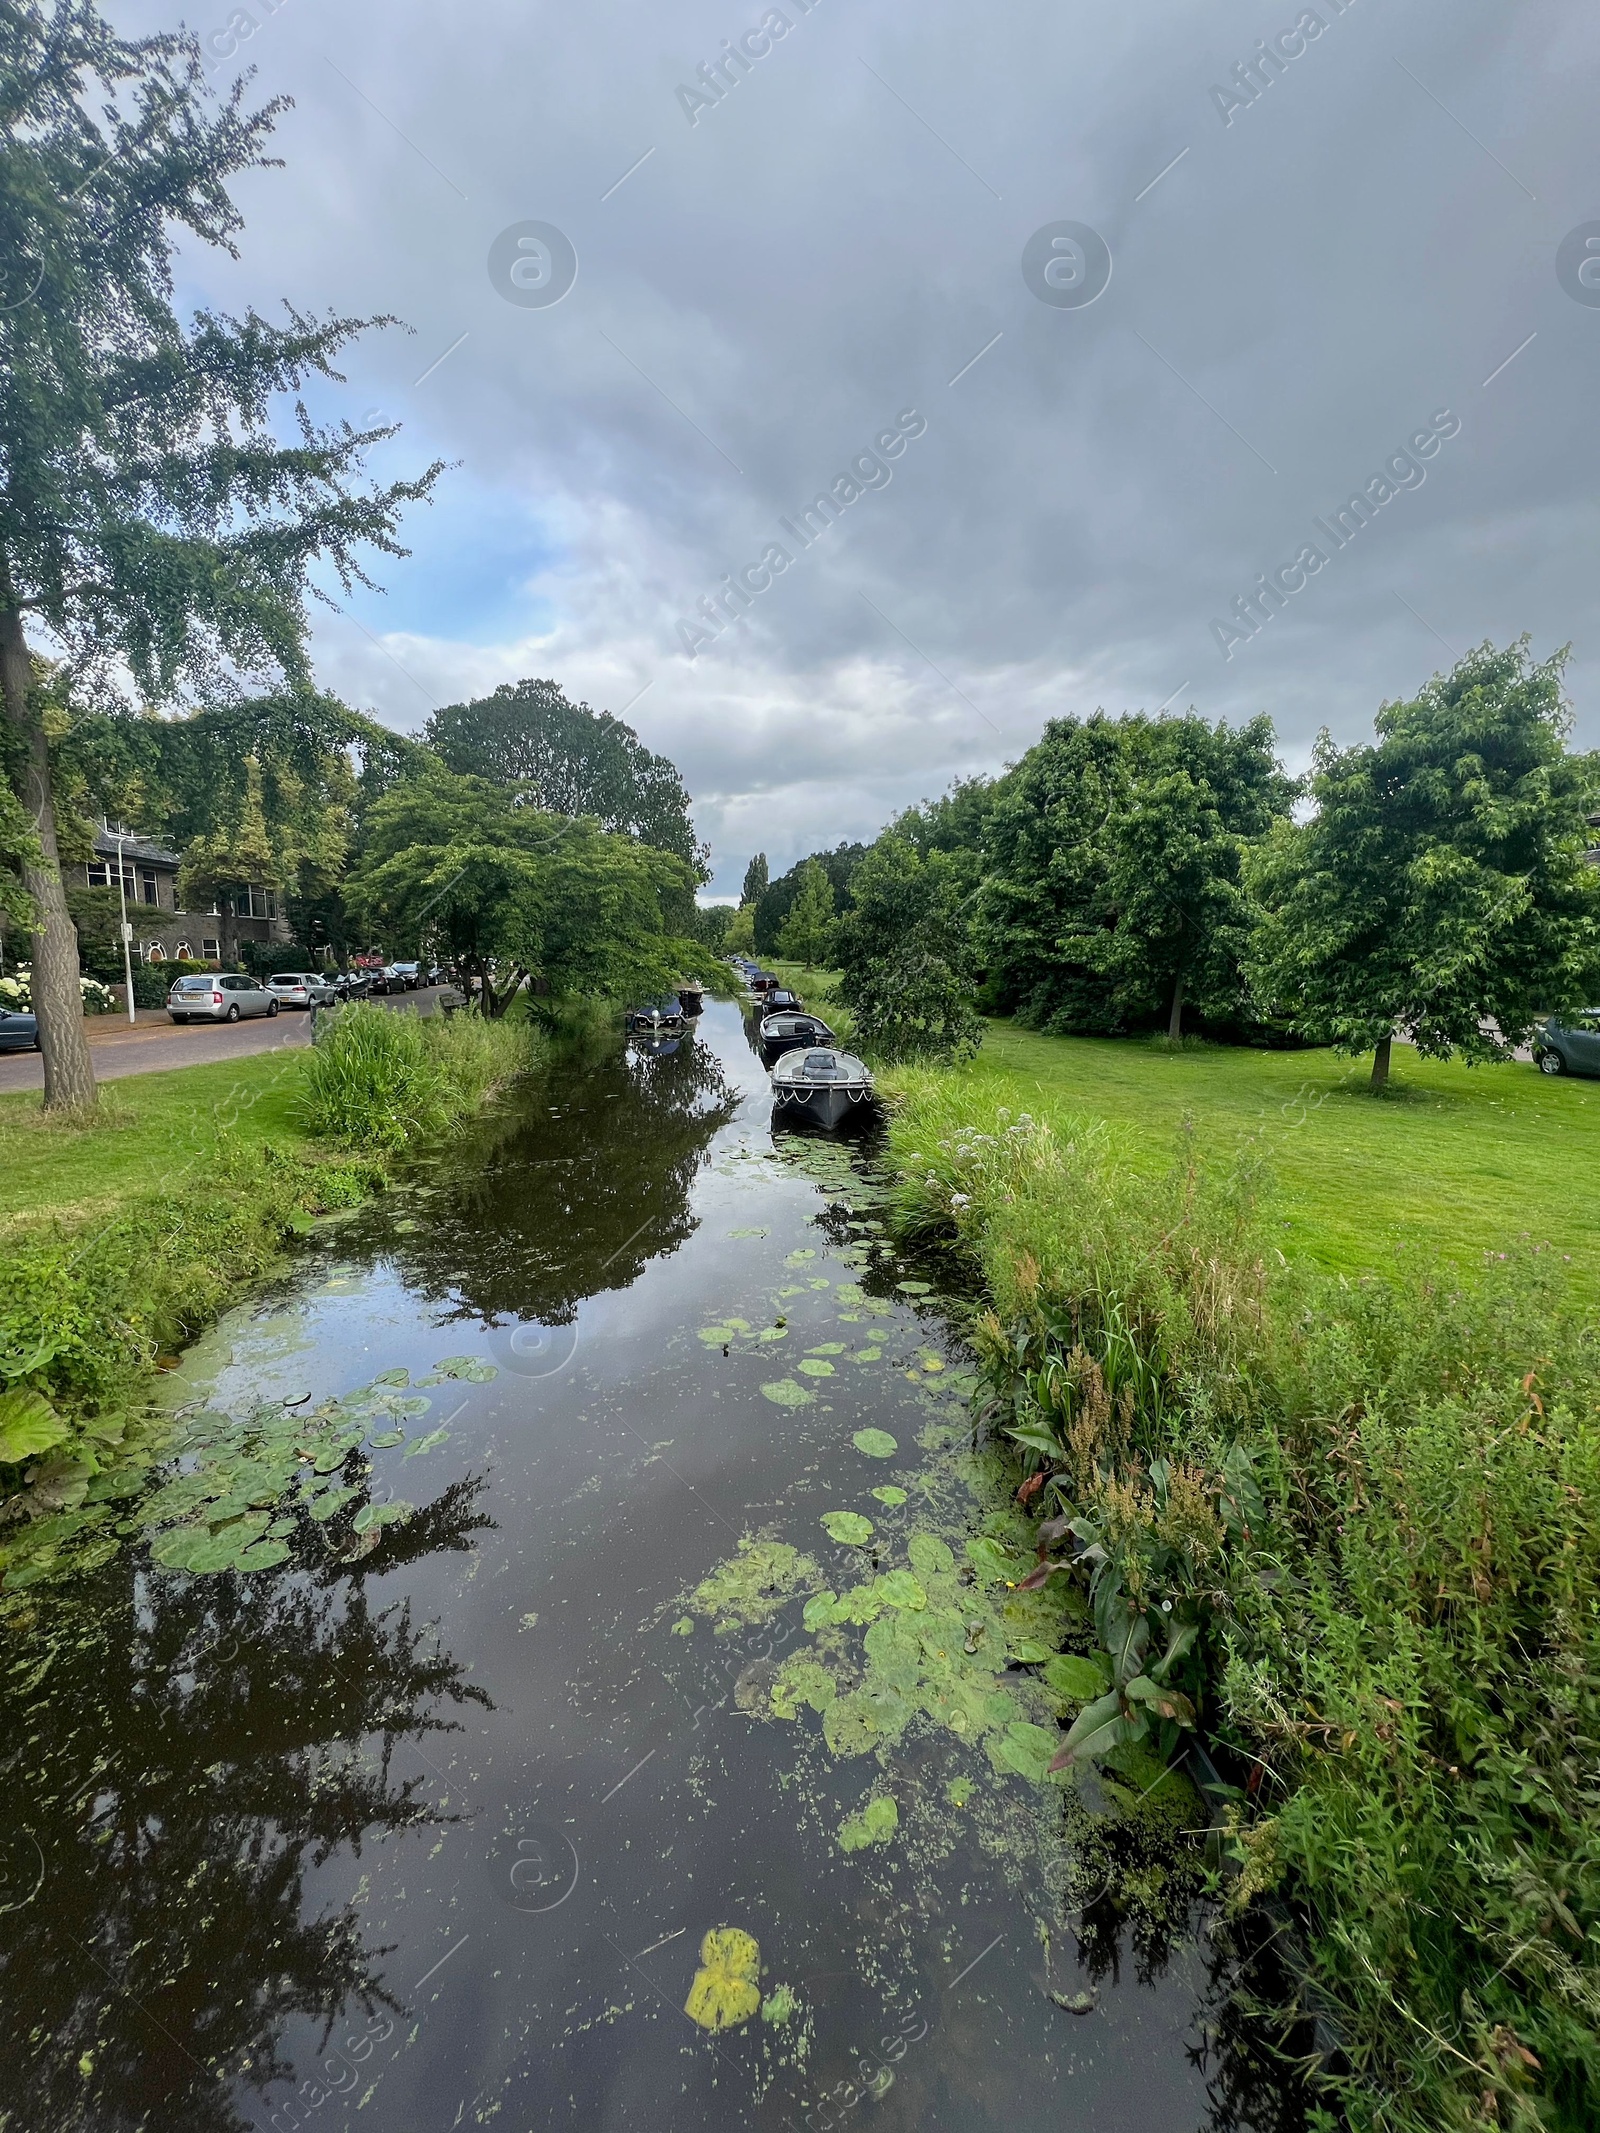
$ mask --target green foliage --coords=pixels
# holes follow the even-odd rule
[[[734,910],[726,905],[714,904],[697,908],[694,920],[694,936],[714,955],[718,956],[727,951],[730,931],[734,918]]]
[[[820,865],[813,859],[802,864],[798,893],[779,931],[777,945],[780,953],[812,969],[827,961],[834,923],[834,895],[832,883]]]
[[[1268,913],[1253,952],[1256,990],[1304,1032],[1352,1053],[1373,1050],[1401,1029],[1425,1056],[1501,1059],[1530,1036],[1543,1012],[1584,1006],[1600,980],[1600,874],[1583,859],[1597,790],[1594,760],[1565,753],[1571,714],[1561,692],[1565,652],[1536,664],[1525,638],[1501,651],[1486,642],[1412,700],[1381,707],[1375,743],[1339,749],[1324,732],[1317,745],[1311,789],[1317,812],[1304,827],[1281,825],[1257,858],[1253,883]]]
[[[947,854],[933,849],[925,858],[914,844],[887,831],[867,854],[851,880],[852,905],[835,928],[834,949],[841,970],[836,990],[849,1011],[856,1038],[880,1060],[893,1061],[971,1056],[981,1040],[964,914],[961,870]]]
[[[1294,789],[1276,759],[1270,721],[1260,717],[1239,730],[1194,718],[1109,718],[1099,712],[1087,721],[1056,720],[995,790],[984,818],[985,875],[975,911],[977,943],[997,999],[1033,1026],[1059,1031],[1117,1032],[1166,1020],[1176,1035],[1185,998],[1215,1023],[1238,1023],[1246,1009],[1243,965],[1253,914],[1242,883],[1246,846],[1287,813]]]
[[[453,772],[494,782],[517,794],[521,803],[547,815],[593,818],[603,828],[679,857],[699,881],[707,878],[705,848],[697,841],[689,813],[690,801],[675,765],[644,747],[633,729],[607,712],[595,713],[585,704],[573,705],[553,680],[526,680],[498,687],[491,696],[435,711],[425,729],[425,742]]]
[[[358,1001],[325,1016],[306,1064],[302,1102],[308,1130],[320,1137],[360,1150],[391,1152],[451,1128],[493,1086],[514,1076],[531,1062],[535,1040],[529,1026],[487,1022],[472,1013],[425,1018]]]
[[[739,899],[740,905],[755,905],[769,887],[769,873],[767,857],[764,852],[757,852],[749,862],[745,871]]]
[[[1194,1703],[1222,1755],[1259,1774],[1235,1819],[1245,1870],[1238,1901],[1281,1879],[1309,1922],[1313,1995],[1332,2009],[1354,2071],[1339,2096],[1353,2127],[1435,2133],[1495,2122],[1574,2133],[1600,2113],[1600,1696],[1600,1342],[1545,1252],[1499,1255],[1477,1276],[1404,1265],[1393,1277],[1338,1281],[1283,1263],[1263,1245],[1250,1173],[1198,1161],[1191,1137],[1165,1181],[1127,1173],[1093,1122],[1070,1131],[996,1113],[956,1077],[905,1075],[892,1141],[903,1176],[896,1213],[908,1234],[945,1240],[982,1270],[995,1308],[977,1331],[996,1422],[1023,1446],[1050,1582],[1086,1579],[1110,1675],[1068,1735],[1075,1755],[1139,1753],[1135,1729],[1178,1731]],[[1070,1539],[1077,1566],[1053,1567]]]
[[[640,996],[662,992],[687,968],[702,973],[714,961],[689,936],[694,923],[693,875],[686,861],[624,835],[605,833],[592,822],[538,812],[501,785],[434,766],[402,781],[375,803],[368,821],[364,853],[345,887],[350,909],[376,934],[415,948],[430,944],[484,983],[491,1014],[499,1014],[525,978],[535,978],[543,996],[559,1001],[581,995]]]
[[[814,864],[822,869],[834,892],[835,909],[845,906],[854,872],[866,855],[867,847],[860,843],[842,843],[832,851],[818,851],[801,860],[763,890],[754,904],[752,953],[766,958],[779,954],[779,934],[801,890],[807,868]]]

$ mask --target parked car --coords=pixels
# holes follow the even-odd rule
[[[235,1022],[249,1015],[276,1016],[280,1009],[277,996],[247,975],[232,973],[217,973],[209,975],[185,976],[175,982],[168,997],[167,1010],[174,1024],[198,1020]]]
[[[388,971],[391,981],[398,980],[398,985],[393,985],[391,989],[404,990],[417,990],[423,982],[420,966],[415,962],[399,962],[389,966]]]
[[[1575,1016],[1568,1023],[1554,1016],[1549,1018],[1535,1046],[1535,1058],[1541,1072],[1550,1075],[1566,1073],[1600,1077],[1600,1009],[1591,1009]]]
[[[340,1002],[368,997],[372,989],[370,972],[358,969],[338,973],[332,981],[336,998]]]
[[[0,1050],[41,1050],[36,1016],[30,1012],[0,1010]]]
[[[278,973],[268,978],[266,986],[281,1006],[304,1008],[333,1004],[338,997],[335,987],[326,976],[316,973]]]

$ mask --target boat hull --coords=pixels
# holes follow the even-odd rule
[[[870,1092],[865,1087],[855,1088],[841,1083],[808,1087],[782,1087],[774,1090],[775,1109],[779,1116],[808,1119],[815,1123],[830,1127],[838,1125],[851,1115],[865,1113]]]

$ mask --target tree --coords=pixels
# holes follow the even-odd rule
[[[1287,814],[1295,789],[1275,758],[1271,724],[1262,717],[1237,730],[1195,718],[1108,717],[1099,712],[1087,721],[1057,720],[997,787],[983,824],[989,864],[977,902],[976,935],[997,995],[1025,1020],[1054,1031],[1112,1033],[1165,1020],[1170,1036],[1180,1035],[1186,998],[1219,1023],[1238,1021],[1248,1005],[1243,960],[1254,918],[1243,878],[1248,847]]]
[[[1531,1035],[1544,1012],[1581,1007],[1592,997],[1600,967],[1600,873],[1584,859],[1596,789],[1595,761],[1566,752],[1571,713],[1561,690],[1566,650],[1535,663],[1526,636],[1502,650],[1486,642],[1407,702],[1384,703],[1376,715],[1376,742],[1339,749],[1325,731],[1317,743],[1310,787],[1316,813],[1304,826],[1282,825],[1256,860],[1253,883],[1266,911],[1251,961],[1259,994],[1287,1011],[1296,1030],[1350,1053],[1374,1051],[1372,1087],[1384,1088],[1394,1034],[1403,1033],[1424,1056],[1502,1059]]]
[[[528,680],[499,686],[491,696],[435,711],[425,727],[424,741],[454,772],[489,779],[516,791],[539,810],[570,817],[591,816],[607,831],[631,836],[685,860],[700,881],[708,878],[705,847],[697,840],[689,813],[690,801],[675,765],[642,745],[633,729],[612,715],[570,702],[554,680]]]
[[[715,953],[720,954],[726,950],[730,931],[734,918],[734,909],[726,904],[712,904],[696,908],[694,924],[695,937]]]
[[[852,876],[869,849],[861,843],[842,843],[833,850],[813,852],[768,886],[754,907],[754,946],[759,955],[779,954],[779,933],[798,895],[806,866],[813,863],[820,867],[833,887],[836,909],[842,906],[849,892]]]
[[[642,995],[666,990],[679,972],[703,966],[706,952],[691,937],[694,880],[686,861],[627,837],[604,832],[590,819],[573,820],[519,804],[519,796],[488,780],[457,775],[435,764],[398,784],[375,803],[367,824],[364,850],[346,885],[347,902],[360,921],[416,952],[430,944],[479,981],[486,1013],[498,1017],[530,977],[552,997]]]
[[[747,864],[739,899],[740,905],[754,905],[765,892],[769,884],[768,860],[764,852],[757,852]]]
[[[779,951],[787,958],[801,962],[808,969],[813,969],[826,959],[833,928],[834,898],[832,885],[823,869],[814,860],[806,862],[802,869],[799,892],[779,935]]]
[[[227,181],[266,162],[262,150],[283,100],[246,113],[242,83],[212,106],[198,44],[189,32],[127,40],[112,32],[89,0],[10,0],[0,17],[0,239],[8,283],[0,319],[0,667],[13,783],[33,822],[39,857],[24,857],[20,877],[36,908],[33,959],[49,1107],[89,1105],[96,1092],[78,1007],[78,959],[59,866],[48,728],[31,631],[40,631],[69,661],[77,686],[115,698],[119,663],[147,702],[164,703],[185,685],[229,686],[239,674],[307,679],[304,601],[312,563],[330,562],[343,587],[367,580],[355,557],[364,543],[396,555],[399,507],[427,495],[440,468],[379,490],[355,486],[367,446],[389,433],[318,427],[297,401],[292,442],[281,442],[268,420],[273,396],[318,376],[337,380],[334,356],[368,321],[287,313],[287,324],[202,312],[185,331],[170,303],[175,228],[229,251],[240,224]]]
[[[754,906],[743,904],[733,912],[723,944],[725,951],[730,954],[753,955],[755,950],[754,931]]]
[[[834,949],[841,971],[839,990],[862,1040],[887,1060],[960,1056],[976,1051],[983,1032],[972,998],[974,985],[960,868],[949,854],[935,851],[924,857],[914,845],[890,831],[878,839],[853,874],[851,907],[836,925]]]

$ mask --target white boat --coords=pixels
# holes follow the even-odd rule
[[[772,1087],[777,1110],[831,1127],[870,1101],[873,1085],[871,1073],[859,1058],[833,1048],[809,1048],[785,1052],[772,1069]]]

